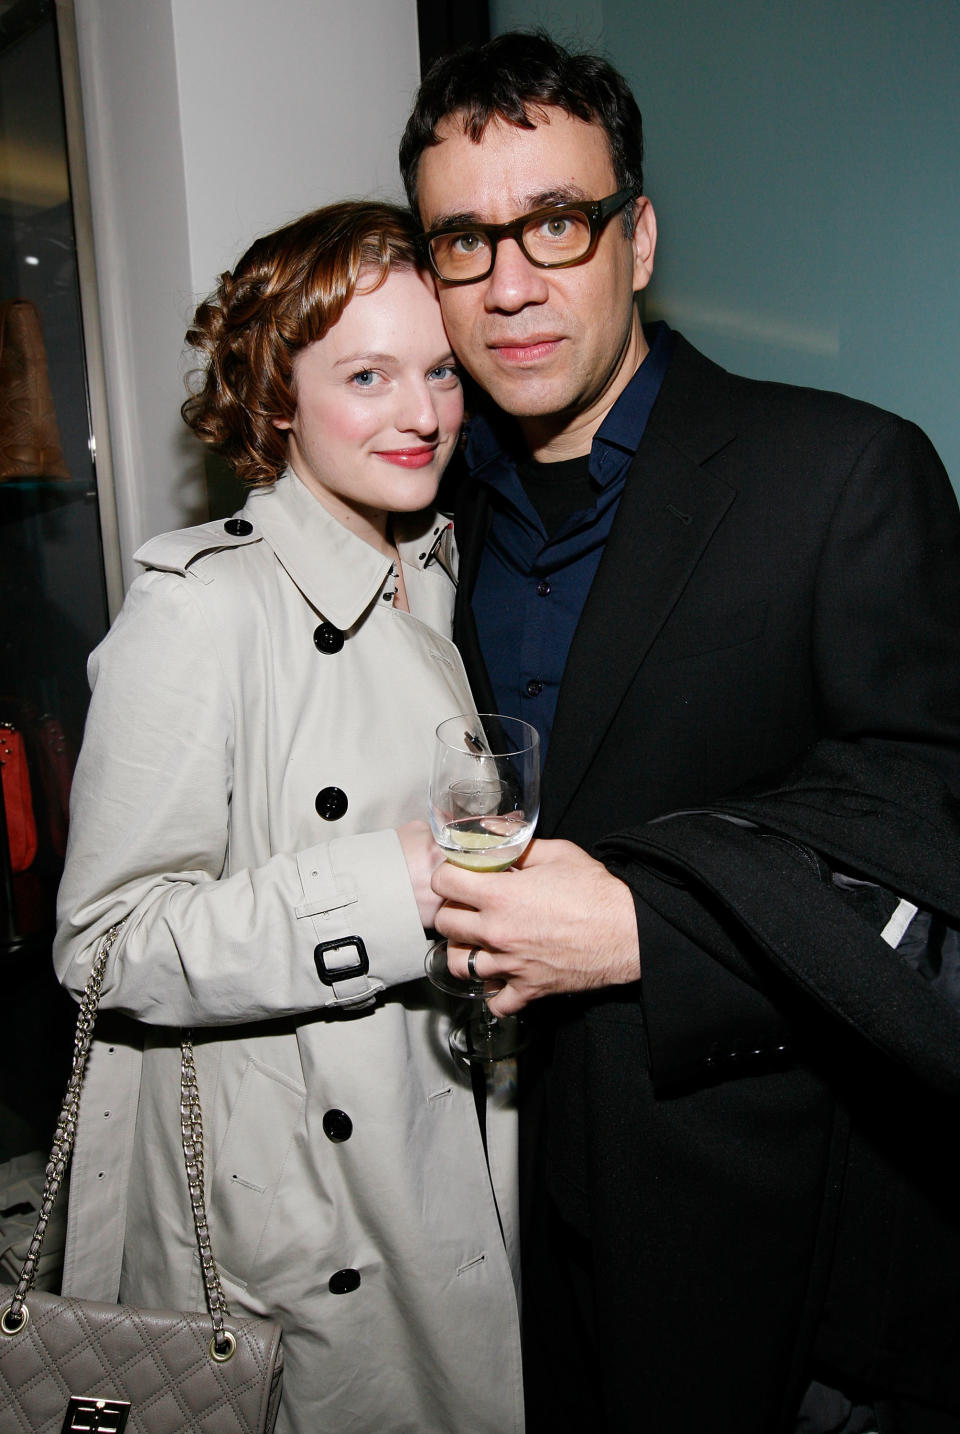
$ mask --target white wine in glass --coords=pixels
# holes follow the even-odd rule
[[[522,854],[532,837],[539,810],[540,764],[538,733],[528,722],[497,714],[464,714],[444,721],[437,729],[429,793],[430,819],[434,838],[452,864],[482,872],[505,872]],[[433,944],[426,958],[426,974],[439,989],[477,1004],[478,1008],[450,1032],[451,1049],[460,1060],[488,1063],[515,1053],[520,1044],[518,1018],[500,1021],[488,1011],[486,1001],[503,983],[456,978],[447,968],[445,940]]]
[[[534,824],[519,812],[497,815],[477,816],[467,812],[462,816],[451,816],[435,839],[446,853],[447,860],[458,866],[479,871],[502,871],[513,865],[526,848],[531,838]],[[449,796],[454,810],[462,810],[470,805],[474,796],[474,789],[464,794],[451,789]]]

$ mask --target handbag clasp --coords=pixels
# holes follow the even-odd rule
[[[60,1434],[123,1434],[132,1405],[124,1400],[104,1399],[93,1396],[71,1396]]]

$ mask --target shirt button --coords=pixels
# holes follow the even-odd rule
[[[244,519],[231,518],[224,523],[224,530],[228,535],[238,537],[249,536],[253,531],[253,527],[251,523]]]
[[[538,595],[543,596],[549,595],[551,591],[551,584],[546,579],[538,581],[537,590]]]
[[[320,791],[315,800],[315,805],[318,815],[326,821],[335,821],[341,819],[348,809],[348,800],[346,795],[340,788],[329,786]]]
[[[527,681],[525,689],[527,696],[532,697],[540,695],[543,689],[543,684],[542,680],[536,678],[532,678]]]
[[[319,651],[328,654],[338,653],[344,647],[344,636],[342,631],[330,622],[323,622],[314,629],[313,640],[315,645]]]
[[[352,1121],[346,1112],[338,1109],[331,1109],[324,1113],[322,1122],[324,1133],[332,1143],[341,1143],[349,1139],[352,1133],[353,1127]]]
[[[343,1294],[351,1292],[357,1289],[361,1282],[360,1273],[354,1269],[347,1268],[336,1271],[330,1278],[327,1286],[332,1294]]]

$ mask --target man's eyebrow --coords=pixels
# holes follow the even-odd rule
[[[558,205],[565,205],[574,203],[591,202],[594,198],[576,184],[554,188],[528,197],[527,202],[527,211]]]
[[[426,232],[430,232],[437,228],[455,226],[467,227],[484,223],[475,212],[463,211],[437,214],[433,220]]]
[[[588,202],[592,202],[592,197],[578,186],[570,185],[550,189],[527,195],[514,218],[519,218],[526,214],[537,210],[554,206]],[[475,211],[452,211],[438,214],[433,220],[426,232],[442,228],[493,225],[497,222],[482,217]]]

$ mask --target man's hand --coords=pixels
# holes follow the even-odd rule
[[[517,867],[501,873],[475,873],[444,862],[431,878],[434,892],[445,900],[435,920],[436,929],[448,938],[448,965],[455,976],[468,977],[467,958],[476,947],[475,970],[480,979],[507,983],[488,1003],[493,1015],[509,1015],[542,996],[634,982],[641,976],[634,901],[629,888],[574,843],[556,840],[534,840]]]

